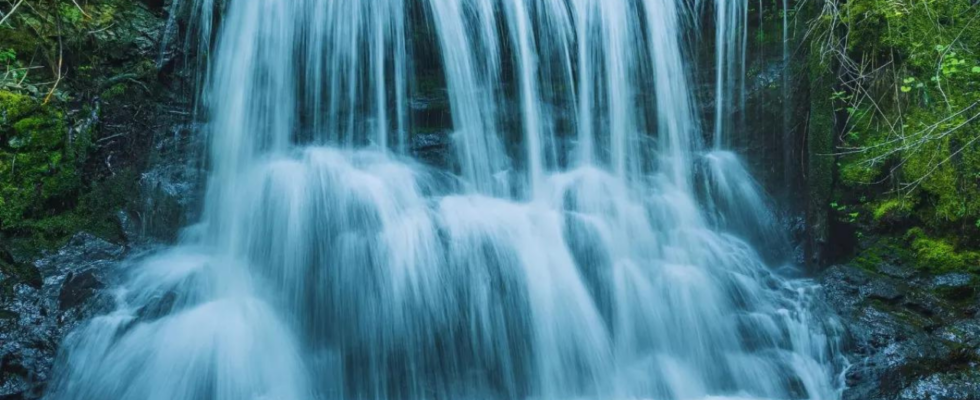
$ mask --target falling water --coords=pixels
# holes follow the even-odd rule
[[[765,198],[736,155],[721,147],[704,153],[683,57],[685,5],[673,0],[229,0],[225,7],[204,96],[208,108],[211,168],[204,216],[174,248],[126,263],[115,311],[93,319],[66,339],[58,374],[49,387],[49,399],[372,399],[472,398],[833,399],[841,397],[840,329],[833,319],[816,318],[812,283],[773,272],[791,268],[762,261],[782,238]],[[426,165],[412,157],[412,82],[420,79],[411,56],[416,45],[433,47],[448,96],[452,155],[446,165]],[[729,32],[743,10],[719,19],[719,92],[728,100],[742,40]],[[718,9],[733,10],[737,1],[718,0]]]
[[[792,181],[795,177],[792,172],[794,170],[792,166],[795,144],[792,139],[793,136],[790,127],[790,118],[792,109],[791,82],[791,75],[790,54],[789,19],[790,9],[788,0],[782,0],[782,81],[781,86],[782,108],[782,132],[783,165],[784,185],[787,187],[792,187]]]
[[[720,150],[731,145],[731,135],[734,125],[734,112],[745,109],[745,76],[747,36],[747,19],[748,3],[743,0],[714,0],[715,18],[715,97],[714,148]]]

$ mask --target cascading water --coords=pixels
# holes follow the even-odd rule
[[[130,262],[115,312],[95,318],[67,338],[58,374],[49,387],[49,399],[183,399],[472,398],[839,399],[842,365],[837,324],[813,317],[810,282],[776,275],[753,246],[777,246],[779,233],[757,186],[734,154],[718,148],[704,155],[682,55],[684,4],[669,0],[228,0],[204,98],[209,110],[212,164],[204,217],[175,248]],[[431,44],[444,77],[452,119],[453,156],[445,168],[424,165],[412,158],[413,43]],[[719,43],[726,65],[737,62],[728,44]],[[716,7],[745,13],[720,0]]]

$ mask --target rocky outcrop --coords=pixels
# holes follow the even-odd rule
[[[826,301],[841,317],[849,334],[847,351],[852,364],[846,375],[847,388],[844,400],[963,400],[980,399],[980,300],[977,296],[978,278],[972,274],[954,273],[939,276],[922,274],[908,266],[884,263],[871,270],[843,265],[831,267],[821,275]]]
[[[32,262],[19,264],[17,268],[32,269],[38,274],[38,281],[17,283],[0,293],[0,399],[31,399],[40,397],[44,384],[50,377],[51,367],[63,337],[87,318],[111,305],[112,299],[104,289],[112,285],[113,270],[127,252],[124,247],[110,243],[87,233],[80,233],[73,237],[67,245]],[[4,262],[7,267],[17,262],[8,257]],[[8,278],[0,274],[0,281]]]

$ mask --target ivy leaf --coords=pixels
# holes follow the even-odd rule
[[[975,66],[970,70],[974,73],[980,74],[980,66]]]
[[[903,93],[907,93],[911,91],[912,89],[912,88],[908,86],[902,85],[901,88],[900,88]]]

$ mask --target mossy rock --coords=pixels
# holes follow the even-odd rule
[[[907,218],[916,205],[914,199],[907,199],[903,197],[895,197],[878,202],[870,205],[872,218],[875,223],[880,224],[886,224],[901,221]]]
[[[39,289],[43,284],[43,280],[39,271],[33,264],[17,262],[7,251],[0,249],[0,276],[4,277],[0,281],[0,300],[7,297],[11,296],[15,285],[20,284],[26,284]]]
[[[921,228],[913,228],[906,234],[906,238],[910,243],[915,259],[916,266],[920,269],[934,273],[965,272],[976,273],[980,272],[980,252],[958,249],[955,242],[949,239],[930,237]]]
[[[6,90],[0,90],[0,126],[7,126],[13,121],[18,121],[24,115],[30,112],[36,105],[29,96],[22,94]]]

